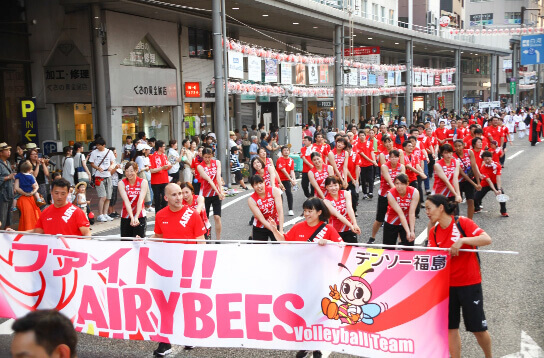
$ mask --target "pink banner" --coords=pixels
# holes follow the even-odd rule
[[[440,252],[413,252],[370,249],[332,244],[322,247],[315,245],[189,245],[153,242],[92,241],[31,235],[0,234],[0,316],[14,318],[36,309],[55,308],[70,318],[78,331],[110,338],[159,341],[196,346],[335,351],[370,357],[448,357],[448,336],[447,325],[449,273],[448,256]]]

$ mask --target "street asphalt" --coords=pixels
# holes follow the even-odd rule
[[[544,346],[544,302],[542,296],[544,289],[544,203],[544,183],[542,165],[544,161],[544,143],[532,148],[526,139],[517,139],[508,149],[503,178],[503,188],[510,199],[507,203],[509,218],[500,217],[499,206],[491,192],[483,201],[483,211],[475,215],[474,220],[491,236],[493,243],[484,249],[516,251],[518,255],[481,253],[485,313],[492,339],[494,357],[544,357],[540,348]],[[80,358],[125,357],[150,357],[157,345],[153,342],[128,341],[108,339],[79,333],[78,354]],[[223,239],[236,240],[246,240],[252,232],[248,222],[251,215],[247,203],[247,198],[252,191],[242,192],[223,201]],[[197,348],[187,351],[177,345],[170,357],[294,357],[296,352],[288,351],[262,350],[236,348]],[[359,200],[357,221],[362,230],[358,242],[367,242],[375,215],[377,200]],[[462,357],[484,357],[473,335],[466,332],[462,325]],[[9,330],[10,322],[2,319],[0,323],[0,357],[10,357],[9,348],[11,337]],[[119,220],[108,223],[98,223],[93,226],[93,235],[119,236]],[[289,229],[302,212],[303,194],[300,190],[294,193],[294,206],[295,216],[284,216]],[[423,208],[416,224],[416,235],[424,231],[428,222]],[[148,233],[153,231],[153,217],[149,217]],[[466,214],[466,205],[461,204],[461,215]],[[382,235],[382,229],[377,236],[377,243],[381,243]],[[330,357],[347,356],[339,353],[331,353]],[[525,351],[523,356],[520,352],[522,344]],[[423,234],[418,241],[425,239]]]

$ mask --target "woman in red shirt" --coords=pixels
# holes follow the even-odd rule
[[[201,189],[200,193],[204,196],[205,200],[206,215],[209,217],[210,206],[211,208],[213,205],[216,240],[220,240],[222,227],[221,218],[221,203],[225,196],[223,192],[221,173],[221,164],[219,160],[213,159],[213,152],[211,148],[203,148],[203,162],[199,164],[197,168],[201,181]]]
[[[321,154],[318,152],[313,152],[311,155],[311,159],[314,166],[308,173],[309,180],[313,188],[315,193],[319,198],[324,199],[326,194],[325,193],[325,179],[330,176],[334,176],[333,169],[331,165],[324,165]]]
[[[340,183],[335,176],[331,176],[325,179],[325,186],[327,190],[327,194],[325,198],[325,203],[329,202],[341,218],[333,216],[331,216],[330,223],[336,230],[339,234],[344,242],[353,243],[357,243],[357,234],[361,233],[360,229],[357,225],[354,212],[351,205],[351,193],[347,190],[340,190]],[[347,222],[340,219],[344,218]]]
[[[332,225],[326,223],[330,217],[330,213],[323,201],[315,197],[306,200],[303,204],[303,213],[305,221],[296,224],[285,234],[280,233],[275,225],[275,221],[270,217],[269,221],[271,224],[272,231],[277,241],[301,241],[316,242],[320,245],[325,245],[327,241],[338,242],[344,242]]]
[[[194,188],[188,181],[180,183],[181,192],[183,200],[183,205],[187,205],[197,213],[201,218],[204,225],[206,229],[206,233],[204,235],[207,240],[209,237],[209,229],[212,228],[205,210],[205,200],[203,196],[194,194],[195,192]]]
[[[443,157],[434,164],[435,179],[432,194],[438,194],[446,196],[451,201],[459,203],[462,201],[459,189],[458,177],[459,167],[459,162],[453,158],[453,147],[449,144],[445,144],[440,147],[440,155]]]
[[[283,235],[283,224],[284,220],[283,209],[281,194],[281,190],[277,188],[265,185],[264,180],[261,176],[257,174],[250,178],[250,183],[255,191],[248,199],[248,205],[252,212],[254,217],[252,231],[252,235],[250,239],[258,241],[276,241],[272,229],[273,225],[277,226]],[[275,224],[268,220],[272,219]]]
[[[155,211],[157,212],[167,205],[164,198],[164,191],[166,186],[169,182],[168,175],[168,170],[173,166],[168,160],[165,152],[166,144],[160,140],[156,142],[156,152],[149,156],[150,163],[151,183],[155,207]]]
[[[271,158],[267,157],[267,154],[265,148],[261,147],[257,150],[258,156],[265,164],[264,168],[270,168],[274,173],[275,181],[274,179],[275,185],[275,187],[279,187],[283,192],[285,189],[283,185],[279,180],[279,176],[278,172],[277,172],[273,161]]]
[[[253,169],[253,173],[260,176],[264,180],[265,186],[270,187],[277,187],[277,180],[275,175],[275,171],[272,166],[265,164],[261,158],[257,156],[252,159],[250,163],[251,168]]]
[[[202,153],[204,148],[203,146],[199,146],[196,154],[192,161],[191,165],[191,169],[193,176],[193,186],[195,194],[200,192],[201,181],[197,168],[199,164],[203,161]]]
[[[415,229],[416,209],[419,204],[419,192],[414,187],[409,186],[408,175],[401,173],[394,178],[394,188],[390,189],[387,194],[388,206],[387,212],[385,218],[383,240],[384,245],[397,245],[399,235],[403,246],[414,246],[415,237]]]
[[[125,164],[125,177],[118,186],[119,195],[124,203],[121,214],[121,237],[145,237],[146,233],[146,219],[144,205],[145,198],[148,190],[148,181],[137,176],[138,170],[138,166],[135,162],[131,161]]]
[[[346,139],[342,137],[338,137],[336,140],[336,145],[334,149],[328,154],[328,161],[333,167],[335,175],[343,181],[343,188],[347,187],[346,177],[347,167],[347,154],[346,150],[348,143]]]
[[[453,215],[456,204],[449,202],[444,195],[432,195],[427,197],[425,208],[432,227],[429,231],[429,247],[435,247],[448,248],[451,255],[449,307],[449,317],[448,321],[449,335],[449,350],[452,358],[461,358],[461,340],[459,332],[460,316],[460,310],[462,309],[466,330],[473,333],[484,353],[486,358],[492,357],[491,341],[483,308],[483,299],[479,261],[475,252],[460,252],[459,249],[470,249],[491,244],[491,239],[487,233],[476,225],[472,220],[464,217],[459,217],[457,223]]]

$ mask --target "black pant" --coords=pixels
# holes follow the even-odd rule
[[[165,188],[168,183],[164,183],[162,184],[153,184],[151,185],[153,193],[153,199],[155,208],[155,212],[157,212],[166,206],[166,202],[164,199]]]
[[[170,177],[172,177],[171,183],[177,183],[179,181],[180,175],[180,171],[182,170],[179,170],[175,173],[169,174]]]
[[[136,237],[137,235],[142,238],[146,236],[146,217],[139,218],[140,225],[136,227],[130,225],[131,221],[130,218],[121,218],[120,229],[121,233],[121,237]],[[130,240],[125,240],[128,241]]]
[[[270,241],[277,241],[271,231],[265,228],[259,228],[255,226],[253,226],[252,235],[252,240],[257,241]]]
[[[399,235],[401,240],[401,244],[405,246],[414,246],[415,240],[410,243],[407,239],[407,234],[402,225],[394,225],[384,222],[383,241],[383,245],[397,245]]]
[[[285,190],[285,192],[287,199],[289,211],[293,209],[293,197],[291,183],[288,179],[287,181],[282,181],[283,186],[284,184]]]
[[[357,211],[357,207],[359,198],[359,194],[357,193],[356,188],[352,180],[348,184],[347,190],[349,190],[351,194],[351,202],[354,213],[358,212]]]
[[[434,168],[435,160],[432,156],[433,155],[429,155],[428,170],[428,177],[430,180],[433,176],[434,172]]]
[[[199,182],[193,182],[194,193],[197,195],[199,195],[200,191],[201,183]]]
[[[491,191],[491,187],[487,186],[486,187],[482,187],[481,191],[476,191],[474,202],[475,208],[475,210],[479,210],[481,204],[483,199],[488,192]],[[507,212],[506,207],[506,203],[501,201],[500,206],[500,213],[502,214]],[[500,192],[504,194],[504,192],[501,188]],[[496,186],[495,182],[494,185]]]
[[[308,172],[304,173],[303,171],[302,175],[301,184],[305,197],[308,198],[314,196],[314,188],[311,186],[308,175]]]
[[[342,232],[339,233],[339,234],[343,241],[347,243],[357,243],[357,235],[353,232],[350,230]]]
[[[373,194],[374,180],[373,174],[374,174],[373,166],[370,166],[366,167],[360,167],[361,170],[360,175],[360,181],[362,188],[364,194]]]
[[[423,192],[421,184],[422,184],[422,181],[418,175],[418,179],[413,181],[409,183],[410,186],[416,188],[418,191],[420,196],[420,200],[416,208],[416,216],[419,216],[420,209],[420,205],[419,205],[422,201],[423,196]]]

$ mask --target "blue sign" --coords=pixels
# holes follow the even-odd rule
[[[53,153],[62,152],[63,148],[60,146],[60,142],[53,140],[46,140],[42,143],[43,147],[43,154],[49,156],[51,156]]]
[[[22,135],[28,143],[34,143],[38,146],[39,142],[38,137],[38,130],[36,102],[36,98],[35,97],[31,98],[22,98],[21,103]]]
[[[370,73],[368,76],[368,84],[371,85],[376,85],[377,83],[377,76],[374,74]]]
[[[539,64],[544,63],[544,35],[530,35],[526,36],[521,36],[521,46],[520,50],[521,56],[521,65],[528,65]]]

